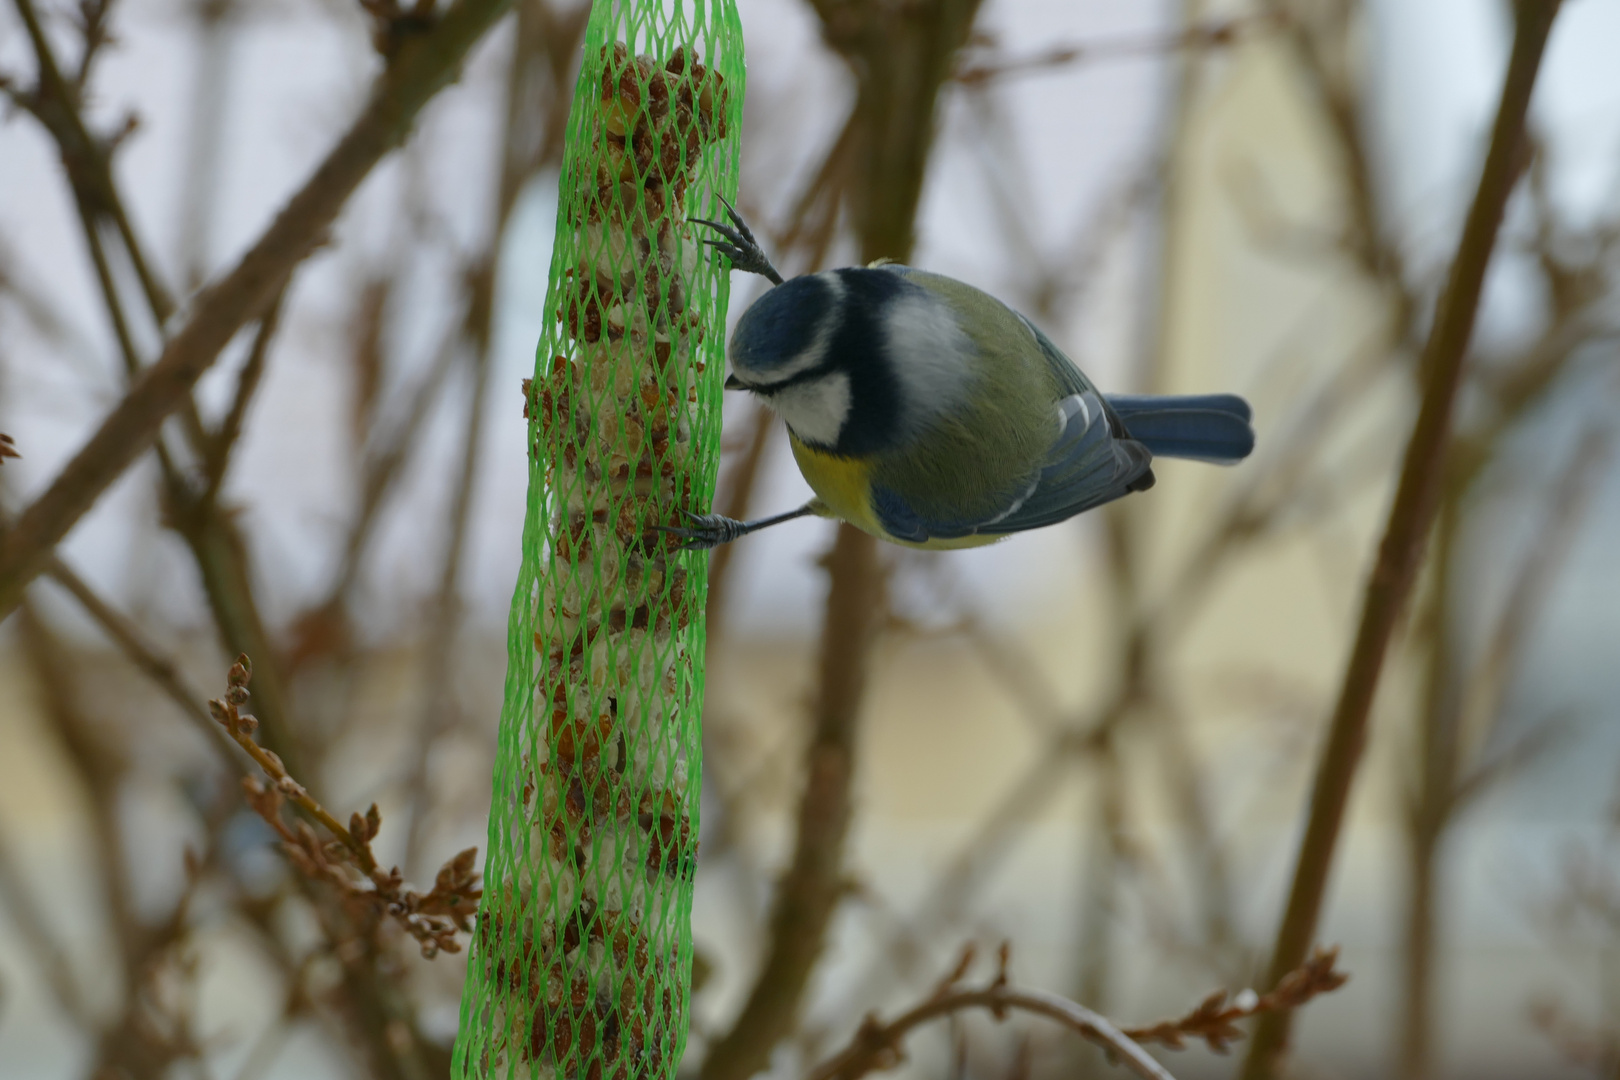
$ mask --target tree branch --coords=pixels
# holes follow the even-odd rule
[[[1524,164],[1524,119],[1559,0],[1515,0],[1516,32],[1491,139],[1477,189],[1422,358],[1423,401],[1403,462],[1400,481],[1374,568],[1366,588],[1359,627],[1319,765],[1289,901],[1274,946],[1269,979],[1273,985],[1302,962],[1316,930],[1345,809],[1365,741],[1368,718],[1390,640],[1421,560],[1442,485],[1452,405],[1459,386],[1482,287],[1505,206]],[[1264,1080],[1274,1075],[1288,1040],[1291,1014],[1277,1013],[1261,1018],[1244,1069],[1245,1080]]]
[[[225,478],[233,452],[240,438],[247,410],[261,383],[270,343],[276,332],[285,295],[285,289],[275,297],[259,325],[246,362],[240,375],[232,402],[216,433],[208,440],[205,452],[204,483],[199,502],[214,503]]]
[[[1004,944],[1000,950],[998,972],[994,980],[981,988],[961,988],[958,984],[975,957],[972,945],[965,949],[955,969],[940,983],[928,999],[885,1025],[869,1014],[846,1048],[813,1069],[806,1080],[858,1080],[871,1072],[892,1067],[902,1061],[901,1042],[916,1026],[971,1008],[988,1008],[999,1021],[1012,1009],[1034,1013],[1059,1022],[1101,1046],[1143,1080],[1174,1080],[1170,1073],[1108,1019],[1091,1010],[1056,995],[1036,990],[1017,990],[1009,985],[1007,974],[1008,948]]]
[[[187,318],[174,330],[157,362],[147,369],[97,431],[44,492],[0,539],[0,618],[16,607],[25,585],[44,568],[51,550],[122,472],[153,442],[165,418],[189,401],[191,388],[242,326],[265,311],[300,262],[315,249],[347,201],[378,161],[406,138],[418,113],[434,95],[454,78],[464,57],[508,6],[511,0],[456,0],[432,31],[404,42],[380,76],[359,119],[236,267],[196,297]]]
[[[48,576],[71,595],[125,655],[132,664],[158,686],[216,749],[225,763],[241,775],[248,775],[245,765],[229,746],[230,741],[213,720],[204,701],[185,685],[177,664],[148,644],[138,627],[104,600],[99,594],[61,559],[53,556],[47,567]]]

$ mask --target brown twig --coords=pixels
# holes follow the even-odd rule
[[[160,323],[173,311],[173,302],[155,277],[115,188],[111,168],[111,151],[137,127],[131,116],[109,137],[99,137],[90,131],[79,110],[79,98],[93,58],[104,39],[105,8],[84,18],[85,48],[75,84],[64,79],[31,0],[12,0],[32,43],[38,67],[36,85],[31,92],[11,94],[37,117],[57,141],[63,163],[78,200],[91,218],[107,217],[118,230],[128,249],[132,268],[154,307],[162,312]]]
[[[1523,661],[1528,632],[1535,627],[1569,550],[1578,535],[1578,528],[1590,503],[1597,471],[1607,455],[1611,434],[1596,427],[1583,434],[1566,469],[1548,497],[1539,530],[1520,565],[1472,681],[1461,702],[1461,720],[1482,722],[1488,729],[1502,712],[1504,698]],[[1457,798],[1463,798],[1470,788],[1467,777],[1458,785]]]
[[[152,443],[166,417],[190,401],[190,390],[242,325],[263,313],[300,262],[313,250],[360,182],[383,156],[405,139],[420,109],[453,78],[467,52],[504,11],[511,0],[459,0],[447,10],[432,32],[405,42],[380,77],[361,116],[235,268],[196,297],[188,317],[175,328],[157,362],[151,365],[44,493],[22,513],[0,541],[0,617],[16,607],[26,583],[44,567],[50,551],[107,487]]]
[[[952,76],[954,81],[972,87],[1009,76],[1042,73],[1079,63],[1157,56],[1182,50],[1220,48],[1234,45],[1245,34],[1280,22],[1274,13],[1266,13],[1221,20],[1193,26],[1176,32],[1052,47],[1034,55],[1010,59],[988,58],[964,64]]]
[[[48,576],[70,594],[121,650],[134,666],[165,692],[210,744],[218,748],[222,760],[239,773],[246,774],[245,766],[230,748],[230,742],[213,721],[206,705],[185,683],[177,663],[151,645],[136,624],[114,608],[60,558],[53,556],[47,568]]]
[[[246,362],[238,378],[237,387],[230,406],[218,429],[208,441],[205,448],[204,481],[199,501],[209,503],[215,501],[228,470],[233,452],[240,438],[248,408],[261,383],[270,343],[276,332],[285,295],[284,291],[276,296],[258,328]]]
[[[252,739],[258,721],[240,711],[247,702],[251,663],[245,655],[238,657],[229,672],[226,696],[208,702],[212,716],[268,776],[268,785],[251,776],[242,781],[249,805],[279,834],[289,860],[307,877],[335,885],[346,901],[367,911],[374,922],[388,916],[419,942],[424,957],[461,951],[457,933],[470,933],[482,892],[474,866],[477,848],[466,849],[443,865],[430,892],[422,895],[406,887],[400,869],[382,870],[369,846],[382,826],[376,803],[363,815],[355,811],[346,828],[288,773],[278,756]],[[323,842],[304,821],[289,827],[280,811],[289,802],[331,834],[335,842]]]
[[[1270,978],[1274,984],[1302,962],[1316,929],[1343,814],[1365,741],[1367,721],[1388,645],[1419,565],[1439,494],[1452,405],[1458,387],[1482,287],[1506,201],[1521,171],[1524,119],[1550,27],[1558,9],[1557,0],[1515,0],[1516,34],[1492,136],[1475,195],[1420,365],[1424,386],[1423,403],[1407,448],[1400,482],[1363,603],[1361,620],[1318,769],[1290,897],[1273,950]],[[1290,1013],[1271,1013],[1261,1019],[1244,1068],[1245,1080],[1262,1080],[1273,1075],[1288,1038]]]
[[[1302,966],[1284,977],[1271,992],[1259,996],[1250,989],[1233,994],[1224,989],[1213,992],[1196,1007],[1182,1016],[1148,1025],[1123,1029],[1127,1036],[1140,1044],[1156,1043],[1173,1050],[1183,1050],[1188,1040],[1202,1041],[1214,1052],[1225,1053],[1233,1042],[1242,1038],[1244,1033],[1234,1025],[1239,1021],[1260,1015],[1297,1009],[1316,997],[1334,991],[1348,981],[1349,976],[1335,969],[1338,947],[1316,949]]]
[[[114,40],[108,26],[112,0],[80,0],[78,14],[78,27],[83,43],[80,59],[73,81],[77,93],[82,97],[88,83],[94,61],[104,46]]]
[[[1059,996],[1040,991],[1014,989],[1009,983],[1007,969],[1010,949],[1004,944],[999,953],[996,978],[980,988],[966,988],[959,985],[976,956],[972,945],[966,948],[953,971],[936,986],[930,997],[886,1024],[869,1014],[845,1048],[810,1071],[806,1080],[858,1080],[871,1072],[892,1068],[903,1060],[902,1043],[908,1033],[926,1022],[973,1008],[987,1008],[998,1021],[1014,1010],[1040,1015],[1063,1024],[1106,1050],[1144,1080],[1175,1080],[1169,1072],[1104,1016]]]
[[[11,435],[0,432],[0,466],[8,458],[19,458],[23,456],[15,449],[15,442]]]
[[[1391,339],[1397,344],[1406,340],[1419,313],[1416,295],[1407,286],[1403,254],[1390,236],[1377,199],[1378,185],[1360,115],[1358,93],[1341,74],[1353,65],[1331,59],[1322,41],[1308,20],[1292,17],[1288,0],[1266,0],[1266,11],[1278,19],[1310,89],[1316,97],[1342,159],[1349,215],[1342,246],[1367,278],[1388,296],[1394,308],[1390,322]],[[1339,45],[1348,45],[1348,34],[1340,33]]]

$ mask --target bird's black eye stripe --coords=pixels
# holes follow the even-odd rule
[[[831,364],[822,363],[781,380],[767,383],[753,383],[743,382],[743,388],[755,393],[771,394],[830,373],[834,370]]]

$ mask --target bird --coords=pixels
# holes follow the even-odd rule
[[[686,526],[664,526],[688,549],[707,549],[806,515],[835,518],[892,544],[932,550],[979,546],[1061,521],[1154,485],[1153,458],[1172,457],[1229,465],[1247,458],[1255,443],[1250,405],[1238,395],[1104,395],[1032,321],[974,286],[940,274],[886,261],[782,279],[732,204],[721,199],[731,224],[692,218],[720,235],[703,240],[740,270],[764,276],[774,284],[743,313],[730,340],[728,390],[750,392],[785,420],[794,459],[815,497],[795,510],[747,523],[717,514],[686,514]]]

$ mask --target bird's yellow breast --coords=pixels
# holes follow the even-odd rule
[[[829,516],[836,517],[874,535],[884,535],[871,509],[870,494],[870,472],[868,464],[861,459],[828,454],[808,446],[790,432],[790,442],[793,454],[802,474]]]
[[[790,432],[790,446],[801,473],[822,504],[818,511],[846,522],[876,537],[908,547],[935,550],[984,546],[1003,538],[998,535],[977,535],[947,540],[933,540],[919,544],[895,538],[882,527],[871,507],[871,465],[862,459],[828,454],[806,445]]]

